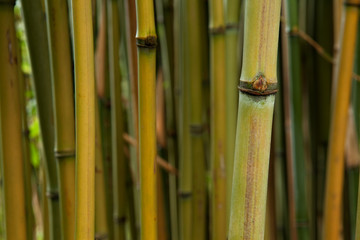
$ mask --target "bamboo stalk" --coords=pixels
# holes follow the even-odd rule
[[[112,174],[113,170],[112,165],[111,124],[110,88],[109,86],[108,67],[108,59],[107,55],[108,51],[107,46],[107,14],[106,0],[103,0],[98,2],[100,14],[99,21],[99,28],[96,45],[95,60],[95,67],[97,87],[97,95],[99,104],[100,126],[103,165],[104,169],[105,185],[108,186],[105,190],[106,196],[106,211],[108,227],[108,235],[109,239],[114,239],[113,216],[113,187]]]
[[[76,116],[76,209],[76,220],[75,239],[81,240],[86,239],[94,239],[94,197],[95,153],[95,98],[94,65],[92,23],[92,19],[91,2],[84,0],[72,0],[73,12],[74,45],[75,67],[75,82]]]
[[[17,45],[14,22],[14,7],[15,1],[0,1],[0,22],[2,23],[0,27],[0,64],[0,118],[1,136],[0,140],[1,146],[1,158],[3,182],[3,195],[5,210],[5,239],[26,239],[26,224],[24,173],[22,141],[21,113],[19,71]]]
[[[238,92],[236,89],[240,75],[240,59],[238,55],[239,49],[238,50],[239,42],[239,27],[241,0],[227,0],[226,5],[226,14],[225,18],[226,26],[225,39],[226,37],[226,167],[226,207],[227,231],[228,229],[230,214],[230,205],[232,185],[232,178],[233,164],[234,160],[236,127],[237,105]]]
[[[120,35],[119,16],[119,8],[117,0],[108,0],[108,20],[109,26],[108,35],[109,57],[110,83],[111,104],[112,108],[111,114],[112,134],[113,177],[114,195],[114,214],[113,212],[114,220],[114,233],[115,239],[125,239],[126,208],[126,183],[125,185],[126,178],[125,171],[126,173],[125,156],[123,151],[124,141],[122,137],[124,129],[124,121],[122,112],[121,81],[120,75],[119,54]]]
[[[342,198],[344,171],[344,155],[345,139],[347,124],[347,113],[349,105],[352,73],[354,58],[356,36],[358,20],[358,9],[356,6],[360,4],[360,1],[355,0],[353,1],[347,1],[345,7],[342,38],[341,44],[341,50],[339,56],[339,63],[336,70],[336,80],[333,97],[333,104],[331,118],[330,132],[328,153],[326,177],[325,200],[324,233],[324,239],[338,239],[341,235],[341,226]]]
[[[166,121],[166,132],[167,158],[169,163],[175,167],[177,150],[176,145],[176,137],[175,139],[176,128],[174,106],[173,82],[170,62],[171,60],[169,52],[168,43],[166,36],[168,33],[166,27],[164,23],[163,4],[163,0],[158,0],[154,3],[156,3],[157,20],[157,24],[160,46],[162,63],[163,71],[163,85],[165,93]],[[177,240],[179,236],[177,206],[177,187],[176,183],[177,181],[175,176],[169,174],[169,190],[170,212],[170,216],[171,240]]]
[[[59,0],[46,0],[46,11],[48,15],[48,28],[50,51],[50,56],[54,103],[55,140],[55,157],[57,161],[59,185],[60,185],[60,199],[62,227],[62,235],[63,239],[74,239],[75,225],[75,126],[74,107],[73,86],[69,26],[67,9],[67,2]]]
[[[95,121],[96,127],[95,125],[96,130],[95,143],[95,238],[102,239],[109,238],[109,234],[106,203],[105,177],[103,163],[102,147],[101,136],[101,132],[99,110],[99,104],[97,101],[95,104],[95,111],[96,117]]]
[[[156,44],[157,40],[155,27],[153,2],[150,0],[136,0],[136,6],[137,28],[136,40],[138,56],[138,81],[139,87],[138,92],[139,126],[139,149],[140,171],[141,211],[141,239],[144,240],[146,239],[153,240],[157,239],[157,199],[156,188],[157,190],[156,177],[157,173],[156,168],[156,147],[155,118],[156,106],[155,102],[156,80]]]
[[[26,30],[27,39],[35,89],[35,93],[38,110],[42,142],[44,147],[44,162],[45,178],[47,179],[46,194],[48,203],[49,225],[49,233],[50,239],[59,239],[61,236],[60,209],[60,205],[58,191],[58,183],[54,150],[54,139],[53,104],[51,76],[49,56],[48,38],[46,28],[46,20],[44,17],[44,3],[40,0],[36,0],[32,1],[21,1]]]
[[[264,239],[267,184],[271,134],[274,103],[275,97],[272,93],[276,92],[276,73],[279,21],[280,23],[280,10],[281,0],[269,1],[263,0],[251,1],[247,0],[245,6],[245,31],[242,75],[241,73],[236,143],[233,185],[229,234],[228,239]]]
[[[302,123],[303,125],[302,96],[302,90],[300,57],[300,45],[299,38],[295,36],[292,36],[294,32],[298,31],[298,2],[295,0],[287,0],[285,3],[285,9],[286,21],[288,32],[288,51],[290,63],[289,75],[290,85],[289,93],[290,99],[291,138],[292,152],[293,169],[291,170],[294,174],[294,184],[295,204],[297,234],[300,239],[308,239],[310,236],[308,210],[307,200],[308,202],[306,178],[305,148]]]
[[[27,121],[26,106],[27,101],[25,93],[26,91],[26,81],[27,79],[19,67],[20,85],[20,94],[21,102],[20,100],[21,106],[21,116],[22,128],[22,147],[24,155],[23,159],[24,171],[24,176],[25,198],[25,206],[26,214],[27,230],[26,228],[27,239],[32,239],[34,235],[35,226],[35,222],[33,209],[32,204],[32,197],[33,193],[32,188],[32,171],[30,149],[30,141],[29,130]],[[18,50],[18,56],[21,56],[20,52]]]
[[[186,40],[187,35],[186,28],[186,1],[175,1],[175,18],[174,30],[177,34],[174,49],[177,62],[175,65],[175,109],[178,109],[177,118],[179,119],[178,124],[179,142],[178,140],[179,162],[179,184],[178,188],[179,206],[179,236],[181,240],[191,239],[192,229],[192,211],[193,207],[192,190],[192,171],[191,154],[190,133],[189,129],[190,123],[190,90],[189,69],[189,65],[186,58],[187,41]],[[190,55],[191,54],[187,54],[189,59]]]
[[[190,179],[192,196],[191,197],[191,225],[190,239],[205,239],[206,235],[206,179],[205,160],[203,140],[203,135],[202,110],[203,106],[202,101],[202,70],[203,60],[202,56],[201,17],[202,8],[200,0],[193,1],[189,0],[184,3],[186,13],[184,13],[184,28],[186,33],[184,36],[184,52],[185,80],[188,87],[183,89],[186,93],[182,96],[188,98],[188,100],[183,100],[189,103],[189,124],[185,131],[189,131],[189,142],[191,146],[190,150],[189,161],[192,166],[188,169],[183,169],[190,171]]]
[[[211,141],[210,139],[211,151],[210,155],[212,168],[211,169],[212,178],[211,209],[212,218],[211,222],[212,226],[212,239],[225,239],[227,230],[226,225],[227,221],[226,216],[226,146],[226,92],[225,79],[226,75],[225,70],[225,26],[223,8],[223,2],[220,0],[213,0],[209,2],[209,16],[210,46],[210,100],[212,109],[211,114],[210,127]]]

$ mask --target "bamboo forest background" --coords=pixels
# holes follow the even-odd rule
[[[360,216],[357,212],[360,156],[360,49],[359,0],[85,0],[0,0],[0,78],[0,155],[1,159],[0,192],[0,239],[129,239],[170,240],[209,239],[360,239]],[[7,87],[5,77],[9,70],[17,72],[14,99],[7,98],[13,86]],[[16,136],[9,133],[18,122],[22,142],[15,149]],[[17,218],[9,203],[24,213],[21,221],[10,221]],[[20,158],[8,155],[8,148],[23,153]],[[16,41],[11,43],[11,24],[15,24]],[[15,68],[11,70],[13,56],[6,51],[15,54]],[[18,115],[10,115],[15,108],[19,110]]]

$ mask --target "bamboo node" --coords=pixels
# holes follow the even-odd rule
[[[344,1],[344,6],[349,7],[353,7],[360,8],[360,1],[358,0],[346,0],[348,1]]]
[[[56,159],[60,160],[64,158],[66,158],[75,157],[76,153],[75,154],[75,150],[56,150],[54,151],[55,157]]]
[[[104,233],[98,233],[96,234],[95,235],[95,240],[101,240],[108,239],[108,234]]]
[[[49,190],[47,192],[46,190],[46,195],[49,199],[54,200],[59,200],[59,193],[57,191],[53,191]]]
[[[117,224],[125,224],[126,220],[127,220],[126,216],[123,216],[121,217],[117,215],[114,215],[114,223]]]
[[[239,90],[247,94],[259,96],[265,96],[277,93],[278,89],[277,88],[277,83],[269,82],[267,81],[266,77],[262,74],[258,74],[254,79],[253,81],[244,81],[240,80],[240,83],[238,87]]]
[[[192,192],[190,191],[179,191],[178,194],[179,197],[183,199],[192,197]]]
[[[136,37],[136,45],[141,48],[156,48],[157,44],[157,36],[150,36],[152,35],[145,37]]]
[[[214,35],[226,34],[225,33],[226,27],[224,26],[219,26],[217,27],[210,27],[209,30],[209,34]]]
[[[190,133],[193,135],[202,135],[202,133],[203,133],[205,129],[203,125],[201,124],[191,124],[190,127]]]
[[[225,30],[233,30],[231,29],[237,30],[239,28],[239,24],[235,23],[227,23],[225,28],[227,29]]]

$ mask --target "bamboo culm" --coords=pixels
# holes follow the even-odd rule
[[[141,240],[156,240],[158,236],[157,231],[157,192],[156,150],[156,142],[155,117],[156,105],[155,101],[156,83],[156,49],[157,39],[155,27],[155,18],[153,1],[149,0],[136,0],[137,33],[136,37],[138,64],[138,92],[139,128],[139,149],[140,171],[140,191],[141,201],[140,205],[141,213]]]
[[[94,68],[93,41],[93,31],[91,2],[84,0],[72,0],[73,14],[74,47],[75,67],[75,89],[76,111],[76,183],[75,187],[76,191],[76,199],[75,240],[81,240],[94,239],[94,212],[95,206],[94,202],[95,178],[95,91]]]
[[[276,75],[277,67],[278,33],[279,29],[281,1],[247,0],[245,4],[245,26],[243,62],[239,88],[240,87],[237,127],[232,192],[230,222],[228,240],[240,239],[264,239],[267,186],[273,112],[277,80]]]

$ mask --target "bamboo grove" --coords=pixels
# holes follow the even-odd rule
[[[359,189],[360,145],[360,0],[59,0],[0,0],[0,239],[19,240],[106,240],[166,240],[315,239],[360,239],[360,194]]]

